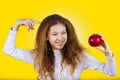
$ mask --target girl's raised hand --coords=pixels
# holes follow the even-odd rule
[[[13,28],[13,30],[17,31],[20,26],[22,25],[27,27],[29,32],[30,28],[32,31],[34,28],[34,24],[37,23],[35,24],[40,24],[40,21],[29,19],[20,19],[18,20],[17,20]]]
[[[98,34],[102,37],[103,42],[102,45],[94,47],[105,53],[105,55],[110,55],[111,56],[112,55],[113,57],[113,54],[107,42],[102,34]]]

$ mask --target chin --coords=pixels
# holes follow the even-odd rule
[[[64,49],[62,48],[55,48],[58,50]]]
[[[59,46],[57,45],[55,46],[54,46],[51,48],[58,50],[59,50],[63,49],[64,45]]]
[[[57,47],[53,49],[59,50],[63,49],[63,47]]]

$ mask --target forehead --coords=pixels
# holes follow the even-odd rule
[[[50,28],[50,32],[54,32],[65,31],[66,29],[65,25],[62,24],[62,23],[58,23],[56,24],[51,26]]]

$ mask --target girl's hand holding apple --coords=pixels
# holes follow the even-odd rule
[[[105,53],[106,56],[113,56],[113,54],[110,48],[109,47],[108,43],[106,42],[102,34],[94,34],[90,36],[88,40],[90,46],[94,47]]]

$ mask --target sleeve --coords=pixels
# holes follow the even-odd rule
[[[110,56],[106,56],[106,61],[107,59],[106,63],[101,62],[97,60],[93,57],[87,53],[85,53],[86,57],[84,64],[84,68],[86,69],[90,69],[97,70],[110,76],[112,76],[116,75],[116,63],[114,57]]]
[[[17,31],[10,30],[10,32],[7,39],[6,40],[6,41],[3,48],[3,52],[15,58],[26,62],[32,64],[34,64],[34,56],[33,58],[34,54],[33,56],[33,50],[26,50],[18,48],[15,46],[15,42],[17,33]]]

